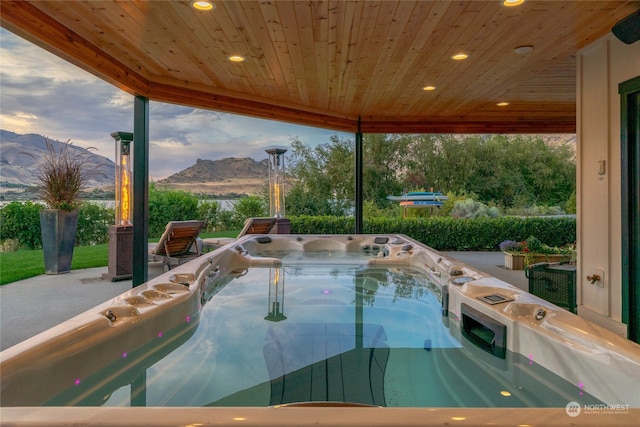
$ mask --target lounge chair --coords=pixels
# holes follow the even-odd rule
[[[236,238],[207,238],[202,240],[204,249],[208,250],[212,250],[234,241],[238,238],[248,234],[269,234],[276,224],[277,220],[276,218],[261,217],[246,218],[243,228]]]
[[[149,244],[149,256],[156,260],[160,257],[166,270],[170,270],[173,266],[178,265],[195,258],[201,255],[201,249],[198,243],[198,236],[204,224],[203,221],[190,220],[192,221],[170,221],[167,225],[165,230],[158,242]]]

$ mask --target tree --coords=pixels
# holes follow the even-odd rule
[[[355,142],[350,139],[343,139],[333,136],[328,143],[312,148],[297,139],[292,141],[292,152],[289,171],[296,181],[287,198],[287,212],[306,212],[316,209],[321,213],[329,215],[344,214],[352,208],[355,197]],[[385,198],[389,195],[398,194],[402,189],[402,184],[398,177],[403,169],[407,151],[411,141],[410,137],[403,135],[366,134],[363,138],[363,197],[382,209],[390,207],[390,202]]]
[[[415,188],[432,188],[447,192],[468,192],[476,194],[482,202],[488,203],[492,201],[504,207],[509,207],[517,203],[563,204],[570,196],[575,186],[575,160],[571,148],[566,145],[553,145],[545,143],[539,136],[523,135],[506,136],[502,135],[416,135],[409,151],[411,155],[407,160],[407,173],[404,178],[406,183]]]
[[[572,149],[567,145],[547,144],[540,136],[522,135],[400,135],[366,134],[363,139],[363,200],[372,201],[380,209],[388,208],[390,204],[386,197],[392,194],[400,194],[404,188],[441,191],[446,193],[475,194],[481,203],[493,203],[504,208],[519,205],[541,204],[561,206],[565,204],[575,190],[575,159]],[[302,213],[317,210],[318,214],[334,214],[327,211],[349,211],[355,197],[354,160],[354,141],[333,136],[330,143],[311,148],[298,140],[293,140],[290,172],[295,179],[294,190],[290,194],[287,204],[289,212],[294,212],[298,202]]]
[[[440,135],[422,134],[420,135],[410,135],[411,141],[407,150],[406,164],[404,178],[405,187],[414,188],[435,189],[435,191],[452,192],[462,192],[467,190],[470,174],[476,163],[475,159],[469,150],[469,146],[478,137],[472,136],[464,138],[454,135]]]
[[[301,141],[297,139],[292,140],[292,153],[289,158],[289,167],[288,171],[294,181],[292,188],[287,195],[286,204],[286,210],[288,214],[304,214],[314,210],[316,215],[343,215],[353,206],[354,192],[354,178],[353,141],[346,139],[341,139],[337,136],[332,136],[329,143],[320,145],[312,148]]]
[[[363,136],[363,198],[374,203],[377,207],[382,209],[391,207],[392,203],[386,199],[387,196],[401,193],[403,188],[400,178],[402,172],[405,167],[405,163],[411,140],[411,136],[403,135],[368,134]]]

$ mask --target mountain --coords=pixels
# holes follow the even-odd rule
[[[198,159],[195,164],[156,183],[160,186],[196,193],[228,197],[257,193],[268,184],[268,159],[259,162],[248,158],[226,158],[219,160],[208,160]],[[47,152],[44,136],[36,134],[19,134],[5,130],[0,130],[0,199],[8,200],[38,198],[33,188],[38,186],[37,169],[33,167]],[[73,154],[82,153],[92,156],[92,167],[100,170],[100,174],[89,182],[88,191],[95,188],[113,191],[115,179],[115,164],[108,158],[98,155],[93,151],[72,145]],[[47,138],[53,145],[56,150],[65,143]]]
[[[38,186],[37,169],[34,167],[47,152],[44,136],[36,134],[19,134],[5,130],[0,130],[0,184],[3,192],[9,188],[14,189]],[[93,169],[99,171],[89,182],[88,189],[113,186],[115,181],[115,165],[113,161],[94,152],[71,144],[72,154],[85,154],[90,157],[89,166]],[[52,144],[56,151],[65,143],[47,138]]]
[[[158,182],[159,186],[205,194],[231,197],[246,194],[256,194],[268,184],[268,158],[259,162],[251,158],[245,158],[225,158],[218,160],[209,160],[197,159],[195,164]]]
[[[195,164],[179,172],[168,177],[160,182],[167,183],[186,183],[199,182],[197,183],[223,181],[231,179],[268,179],[268,159],[258,162],[251,158],[247,157],[245,158],[226,158],[219,160],[207,160],[197,159]]]

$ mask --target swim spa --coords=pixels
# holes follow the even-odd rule
[[[114,425],[181,425],[202,423],[258,425],[311,425],[320,421],[333,425],[427,425],[454,421],[459,424],[571,424],[578,407],[581,425],[634,424],[640,407],[640,347],[553,305],[425,247],[405,236],[247,236],[182,266],[35,337],[0,353],[2,424],[31,425],[40,421],[65,425],[107,420]]]

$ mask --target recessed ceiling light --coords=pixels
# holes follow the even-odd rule
[[[469,55],[463,52],[461,52],[451,56],[451,59],[456,60],[462,60],[467,59]]]
[[[497,106],[501,107],[508,106],[509,104],[509,102],[500,102],[496,104]]]
[[[521,45],[523,46],[519,46],[514,49],[514,53],[519,54],[526,54],[532,51],[535,48],[531,45]]]
[[[524,0],[503,0],[502,3],[504,6],[511,7],[520,5],[524,3],[526,1]]]
[[[423,87],[423,90],[426,91],[432,91],[436,89],[436,87],[432,85],[430,85]]]
[[[232,62],[241,62],[245,61],[245,57],[244,57],[240,55],[232,55],[227,58]]]
[[[191,2],[191,6],[195,9],[203,11],[209,11],[215,9],[216,6],[213,2],[205,0],[195,0]]]

